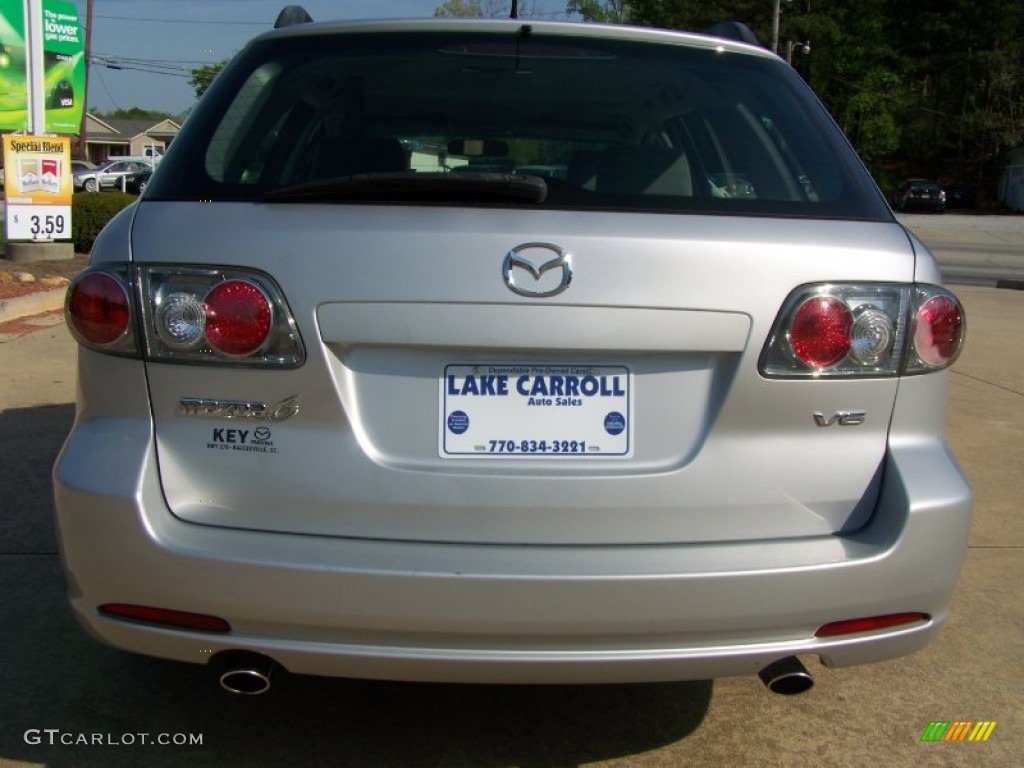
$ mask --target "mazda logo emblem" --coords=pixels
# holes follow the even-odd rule
[[[550,297],[563,292],[569,285],[572,279],[572,255],[560,247],[551,243],[525,243],[514,248],[505,256],[502,267],[503,280],[508,288],[519,295],[536,298]],[[554,278],[543,279],[546,273],[556,269],[561,271],[553,288]],[[530,251],[547,252],[538,254],[536,259],[528,258],[524,253]]]

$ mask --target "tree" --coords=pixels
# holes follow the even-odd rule
[[[480,0],[446,0],[443,4],[437,7],[434,12],[434,17],[447,18],[474,17],[483,17]]]
[[[213,64],[204,65],[192,70],[192,75],[189,81],[190,86],[195,90],[197,98],[201,97],[218,74],[227,65],[227,59]]]
[[[129,108],[119,108],[112,112],[100,113],[92,111],[92,113],[101,118],[123,120],[152,120],[155,122],[170,118],[173,119],[172,115],[168,113],[160,111],[144,109],[139,107],[131,107]]]
[[[579,14],[586,22],[617,23],[629,23],[631,14],[629,7],[630,3],[625,0],[568,0],[566,10],[567,14]]]
[[[727,3],[704,0],[630,0],[628,3],[631,21],[641,25],[662,28],[695,31],[706,29],[720,22],[731,21],[743,22],[752,28],[761,40],[770,40],[770,32],[772,3],[767,0],[736,0]]]
[[[510,13],[512,3],[508,0],[447,0],[435,9],[434,16],[444,18],[507,18]],[[536,14],[535,3],[530,0],[518,0],[518,17],[523,18],[528,18]]]
[[[823,101],[883,186],[909,176],[929,176],[944,181],[971,181],[983,197],[994,194],[1001,152],[1024,143],[1024,4],[1019,0],[790,0],[781,4],[780,51],[790,42],[811,41],[812,53],[794,57],[793,65]],[[771,42],[773,1],[768,0],[567,0],[566,10],[589,21],[620,21],[650,27],[699,31],[723,21],[741,21],[751,28],[766,47]]]

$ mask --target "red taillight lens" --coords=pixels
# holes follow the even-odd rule
[[[214,348],[227,355],[248,355],[257,351],[266,343],[271,329],[273,312],[271,303],[265,294],[255,285],[243,280],[228,280],[214,287],[206,297],[206,337]]]
[[[297,367],[304,362],[304,351],[294,319],[280,288],[269,275],[252,269],[189,265],[144,265],[136,268],[139,285],[145,358],[152,361],[259,367]]]
[[[815,637],[832,637],[895,627],[930,620],[928,614],[913,612],[902,613],[838,621],[823,625],[815,633]]]
[[[931,373],[951,365],[959,354],[965,337],[966,324],[962,306],[952,293],[935,285],[861,282],[807,284],[794,290],[782,306],[761,354],[759,370],[766,378],[823,379],[886,377]]]
[[[67,315],[70,327],[79,341],[89,345],[106,346],[114,343],[127,334],[131,323],[131,306],[126,286],[114,276],[105,272],[92,272],[85,274],[70,287],[67,302]]]
[[[106,263],[85,269],[70,285],[64,306],[68,327],[79,343],[98,352],[162,362],[204,363],[264,367],[296,367],[304,363],[304,350],[292,315],[278,285],[268,276],[255,270],[184,265],[172,266],[140,266],[121,263]]]
[[[101,605],[99,609],[100,613],[113,617],[143,622],[156,625],[209,632],[226,633],[231,632],[231,626],[226,620],[215,616],[140,605],[115,603]]]
[[[794,314],[790,330],[790,343],[797,358],[807,365],[820,368],[831,366],[843,360],[850,351],[853,316],[845,302],[833,296],[814,296],[803,302]]]
[[[916,312],[914,335],[914,348],[921,363],[932,368],[940,368],[950,365],[958,356],[963,338],[964,318],[962,309],[958,301],[950,295],[940,294],[927,299]]]

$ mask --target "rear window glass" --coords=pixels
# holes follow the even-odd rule
[[[888,210],[852,152],[806,86],[782,62],[746,54],[706,48],[538,33],[522,37],[512,26],[508,35],[463,33],[333,34],[262,39],[247,48],[214,84],[175,142],[173,158],[150,185],[149,199],[261,200],[283,190],[313,184],[326,192],[334,182],[380,176],[388,185],[362,185],[357,193],[330,198],[342,202],[390,202],[403,183],[445,177],[456,189],[459,180],[498,174],[542,179],[547,189],[541,200],[467,195],[457,203],[595,210],[695,211],[886,219]],[[402,204],[435,203],[432,187],[420,184],[401,197]]]

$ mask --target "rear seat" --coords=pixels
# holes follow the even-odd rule
[[[616,194],[629,194],[687,196],[693,196],[693,186],[689,162],[684,152],[678,149],[655,147],[615,147],[607,150],[601,155],[596,174],[596,191]]]

